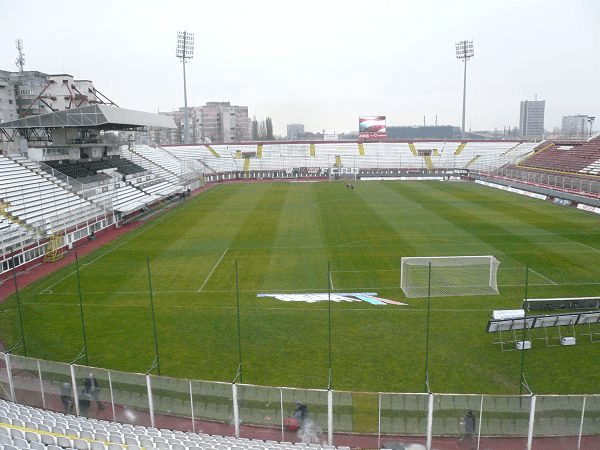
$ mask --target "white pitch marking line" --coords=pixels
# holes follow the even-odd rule
[[[211,271],[205,280],[198,292],[202,291],[203,288],[206,284],[212,275],[215,270],[222,260],[227,252],[228,252],[229,248],[226,248],[226,249],[221,256],[217,262],[213,267]]]
[[[541,277],[547,281],[554,285],[557,285],[557,283],[548,278],[536,271],[530,268],[529,270],[534,273]]]
[[[330,287],[331,289],[335,289],[333,283],[331,270],[329,273],[329,277]]]
[[[577,243],[586,248],[597,252],[600,252],[600,250],[594,247],[592,247],[586,244],[579,242]]]

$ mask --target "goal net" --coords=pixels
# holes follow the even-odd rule
[[[494,256],[487,255],[485,256],[456,256],[434,257],[401,257],[401,287],[406,297],[411,298],[433,296],[437,297],[442,296],[499,295],[497,284],[497,270],[500,263]]]

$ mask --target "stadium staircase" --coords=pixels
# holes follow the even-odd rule
[[[359,143],[358,146],[359,155],[362,156],[366,155],[365,154],[364,147],[363,143]]]
[[[466,142],[462,142],[458,147],[454,154],[455,156],[459,156],[465,147],[467,143]]]
[[[513,146],[507,150],[505,151],[500,153],[500,156],[504,156],[511,152],[521,145],[522,144],[518,143],[517,144]]]
[[[220,158],[220,156],[210,145],[206,145],[206,146],[211,153],[212,153],[215,158]]]
[[[244,160],[244,172],[248,172],[250,171],[251,159],[250,157],[245,157]]]
[[[409,148],[414,157],[418,156],[417,150],[416,149],[414,143],[410,142],[412,143],[409,143]]]
[[[63,239],[62,235],[52,234],[49,239],[43,261],[46,262],[54,262],[62,259],[64,255],[61,250],[63,243]]]
[[[335,158],[335,164],[338,168],[342,167],[342,163],[341,156],[337,155]]]
[[[432,170],[433,168],[433,162],[431,156],[425,155],[424,158],[426,166],[429,170]]]
[[[260,159],[261,157],[262,159],[263,151],[263,146],[264,145],[260,144],[258,145],[257,146],[256,157]]]
[[[466,169],[468,168],[476,162],[480,157],[480,155],[475,155],[464,167],[464,169]]]
[[[309,152],[310,156],[314,157],[315,155],[316,157],[315,147],[314,143],[311,143],[310,146]]]

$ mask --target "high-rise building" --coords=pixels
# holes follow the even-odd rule
[[[544,122],[545,100],[526,101],[521,101],[520,108],[520,129],[522,137],[533,139],[542,139],[544,135]]]
[[[190,135],[190,143],[202,143],[206,142],[217,143],[246,141],[251,140],[250,121],[248,117],[248,106],[231,106],[229,102],[208,102],[205,106],[197,107],[188,107],[188,115]],[[183,135],[185,115],[183,107],[176,111],[159,113],[171,116],[177,126],[177,130],[152,130],[151,135],[152,142],[159,145],[166,144],[182,144],[184,140]]]
[[[572,116],[564,116],[562,119],[561,135],[567,137],[572,137],[585,138],[588,133],[588,115],[574,115]]]
[[[304,125],[302,124],[288,124],[287,127],[287,139],[290,140],[294,140],[298,138],[296,137],[303,135],[304,133]]]
[[[0,123],[11,121],[18,119],[18,116],[16,104],[16,91],[14,85],[11,80],[11,74],[8,72],[0,71]]]
[[[248,106],[233,106],[228,102],[207,102],[206,105],[200,108],[200,120],[201,124],[200,137],[204,140],[208,139],[209,141],[222,143],[227,142],[237,142],[251,140],[250,121],[248,115]]]

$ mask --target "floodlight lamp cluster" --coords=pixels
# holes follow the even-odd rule
[[[190,59],[193,57],[194,41],[194,34],[185,31],[183,32],[178,32],[177,39],[177,44],[176,57],[184,59]]]
[[[456,58],[462,60],[466,60],[474,56],[473,41],[468,41],[464,40],[456,43]]]

